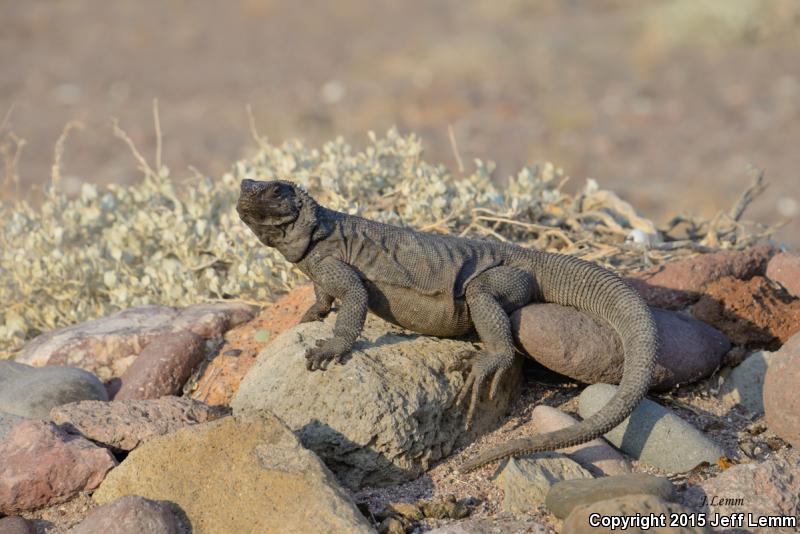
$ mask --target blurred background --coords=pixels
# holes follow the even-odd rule
[[[250,103],[259,131],[274,143],[298,136],[314,146],[341,134],[357,147],[366,145],[368,129],[383,133],[393,125],[423,137],[429,160],[459,171],[449,132],[450,128],[467,169],[475,157],[497,162],[496,178],[500,183],[526,163],[549,160],[566,169],[574,191],[589,177],[618,192],[656,222],[682,211],[708,215],[730,206],[752,179],[752,168],[763,169],[770,187],[746,215],[767,223],[800,215],[800,5],[797,0],[530,0],[449,0],[390,2],[355,0],[289,2],[276,0],[46,1],[0,0],[0,149],[7,163],[21,139],[25,143],[18,162],[19,192],[5,182],[0,190],[2,199],[25,198],[34,202],[49,179],[55,143],[67,122],[79,119],[86,127],[69,138],[63,158],[64,188],[77,193],[82,181],[123,183],[141,179],[128,149],[112,134],[109,117],[116,117],[145,155],[155,152],[151,99],[159,99],[165,163],[175,176],[188,175],[190,165],[215,178],[256,150],[244,106]],[[778,233],[780,241],[800,246],[800,221],[795,220]]]

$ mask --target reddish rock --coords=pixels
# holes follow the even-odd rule
[[[130,451],[151,438],[169,433],[183,427],[213,420],[228,414],[228,410],[209,406],[193,399],[169,396],[151,400],[117,400],[110,402],[86,401],[64,405],[53,409],[50,414],[50,419],[68,430],[77,432],[97,443],[122,451]]]
[[[95,489],[117,462],[108,450],[97,446],[83,437],[68,433],[51,422],[28,420],[17,424],[0,445],[0,513],[9,514],[65,502],[80,492]]]
[[[797,298],[800,298],[800,253],[794,252],[782,252],[773,257],[767,265],[766,276],[770,279],[778,283],[786,289],[788,293]]]
[[[14,516],[10,517],[0,518],[0,533],[5,534],[36,534],[36,527],[30,522],[24,518],[19,516]]]
[[[98,507],[92,510],[84,521],[69,530],[69,534],[101,534],[105,533],[124,534],[178,534],[185,531],[181,523],[172,510],[170,503],[163,501],[156,501],[133,495],[128,495],[110,503]]]
[[[164,396],[177,394],[181,390],[193,371],[204,360],[206,347],[204,338],[192,332],[186,330],[160,336],[146,346],[120,379],[122,384],[114,398],[119,400],[134,399],[156,399]]]
[[[691,258],[671,262],[643,272],[633,274],[625,279],[654,307],[676,310],[682,309],[699,299],[708,285],[721,277],[728,276],[744,280],[766,273],[767,261],[776,253],[770,245],[759,245],[739,251],[724,251],[696,256]]]
[[[255,312],[255,307],[239,302],[217,302],[197,305],[182,309],[160,306],[146,306],[127,309],[106,317],[44,333],[31,341],[15,356],[16,361],[35,366],[58,364],[81,368],[91,372],[104,381],[121,376],[143,348],[165,333],[189,330],[204,337],[219,337],[227,330],[252,318]]]
[[[777,457],[773,457],[763,462],[736,465],[715,476],[687,489],[682,496],[684,504],[703,513],[726,515],[738,513],[752,514],[754,520],[767,516],[785,516],[796,517],[800,506],[800,464]],[[797,533],[795,528],[758,528],[751,531],[755,533]],[[724,502],[709,506],[712,497],[725,498]]]
[[[800,300],[794,299],[783,290],[777,287],[762,276],[757,276],[745,281],[730,277],[725,277],[713,282],[706,287],[704,296],[692,307],[692,316],[722,331],[734,344],[754,348],[777,349],[793,335],[800,330]]]
[[[254,363],[259,353],[284,331],[296,325],[305,312],[315,301],[313,285],[309,284],[295,288],[275,302],[266,306],[253,320],[230,330],[224,336],[225,341],[218,353],[205,369],[191,396],[211,405],[229,405],[233,395],[237,390],[241,381]],[[257,332],[267,333],[268,341],[256,341]]]
[[[597,438],[593,440],[576,446],[561,449],[557,451],[567,455],[596,476],[613,475],[618,475],[631,472],[631,466],[624,456],[602,438]],[[569,415],[557,409],[544,405],[539,405],[532,411],[532,430],[537,434],[559,430],[576,424],[578,421]]]
[[[607,324],[573,308],[552,304],[533,304],[513,313],[511,317],[512,329],[519,345],[536,361],[554,371],[586,383],[619,383],[624,357],[618,336]],[[724,354],[731,348],[727,339],[717,330],[686,315],[666,310],[653,309],[661,343],[651,388],[655,390],[667,390],[681,383],[688,383],[708,376],[718,367]]]
[[[800,450],[800,395],[797,390],[800,385],[800,333],[793,336],[779,351],[775,353],[767,370],[764,382],[764,393],[763,397],[766,420],[768,428]]]

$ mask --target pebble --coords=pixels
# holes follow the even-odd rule
[[[555,452],[546,452],[527,457],[511,457],[499,468],[499,472],[494,478],[494,483],[503,490],[504,494],[502,505],[503,510],[517,514],[535,512],[540,505],[544,504],[548,492],[553,484],[564,480],[581,479],[593,479],[592,474],[566,455]]]
[[[648,399],[643,399],[631,415],[615,428],[605,434],[605,438],[628,455],[643,462],[672,473],[687,472],[704,462],[713,464],[725,454],[722,449],[697,429],[666,408]],[[615,392],[618,387],[606,384],[596,384],[586,388],[579,397],[579,412],[582,418],[586,419],[605,405]]]
[[[51,420],[69,430],[74,431],[93,441],[118,451],[130,451],[151,438],[169,433],[183,427],[213,420],[228,414],[229,410],[217,407],[211,407],[194,399],[170,396],[149,400],[117,400],[109,402],[87,401],[69,404],[54,408],[49,415]]]
[[[72,402],[84,400],[96,400],[107,401],[108,397],[105,387],[95,376],[85,370],[57,365],[38,368],[8,360],[0,360],[0,412],[31,418],[46,418],[53,407]]]
[[[184,526],[173,511],[169,503],[162,501],[155,501],[134,495],[128,495],[110,503],[94,508],[82,522],[68,531],[68,534],[99,534],[112,532],[116,534],[179,534],[185,531]]]
[[[552,304],[532,304],[514,312],[511,316],[512,329],[520,347],[537,362],[554,371],[585,383],[619,383],[624,357],[619,337],[609,325],[573,308]],[[730,342],[719,331],[685,314],[661,309],[652,309],[661,343],[651,384],[653,390],[668,390],[679,384],[690,383],[711,375],[719,366],[723,357],[730,349]]]
[[[0,472],[0,513],[7,514],[36,509],[64,502],[83,491],[90,491],[97,487],[107,474],[117,463],[110,452],[79,436],[68,433],[51,422],[28,420],[17,424],[0,444],[0,457],[2,461]]]
[[[546,505],[555,516],[561,518],[567,517],[575,507],[594,503],[612,498],[634,495],[651,495],[667,500],[672,500],[674,491],[673,485],[668,479],[643,473],[631,473],[622,475],[587,480],[566,480],[553,485],[546,497]]]
[[[800,449],[800,395],[797,390],[800,383],[800,332],[791,338],[774,356],[772,363],[767,370],[764,382],[764,390],[763,401],[767,425],[773,432],[791,444],[796,448]]]
[[[148,344],[121,377],[121,386],[114,398],[119,400],[152,399],[179,393],[195,368],[204,360],[206,348],[204,338],[188,330],[167,334],[158,337]]]
[[[744,361],[728,372],[720,389],[720,393],[726,402],[741,405],[753,414],[764,414],[764,381],[769,365],[775,361],[775,353],[767,351],[758,351],[748,356]]]

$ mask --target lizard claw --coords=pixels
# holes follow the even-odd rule
[[[474,363],[470,372],[466,379],[455,404],[462,406],[469,396],[469,401],[465,421],[465,425],[467,429],[471,427],[483,387],[488,378],[492,377],[489,393],[489,400],[496,399],[498,389],[510,367],[501,356],[481,354]]]
[[[311,371],[320,370],[326,370],[331,361],[341,364],[347,352],[337,338],[331,338],[333,339],[321,340],[316,340],[316,348],[311,348],[307,350],[305,356],[307,369]]]

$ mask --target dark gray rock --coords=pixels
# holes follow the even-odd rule
[[[531,513],[544,503],[550,487],[561,481],[576,479],[593,479],[592,474],[564,454],[551,452],[546,452],[527,457],[513,457],[504,462],[494,480],[495,484],[504,491],[503,510],[513,513]]]
[[[317,453],[347,486],[357,488],[366,485],[386,485],[417,478],[436,461],[447,456],[456,447],[495,427],[504,414],[509,403],[519,392],[520,368],[512,372],[494,400],[483,400],[477,408],[473,426],[465,432],[462,408],[454,405],[464,381],[465,367],[458,353],[473,346],[464,341],[411,334],[370,316],[353,351],[343,365],[331,365],[325,372],[307,372],[304,354],[318,340],[330,337],[335,316],[323,322],[301,324],[283,333],[262,353],[241,384],[232,402],[234,414],[269,409],[297,433],[304,445]]]
[[[168,502],[151,500],[140,496],[129,495],[112,502],[93,509],[83,521],[68,531],[68,534],[104,534],[112,532],[116,534],[178,534],[184,530],[179,519],[173,511],[171,506]]]
[[[619,383],[624,359],[620,339],[609,325],[573,308],[552,304],[533,304],[514,312],[511,317],[513,329],[519,345],[535,360],[549,369],[586,383]],[[724,335],[715,329],[685,314],[659,309],[652,309],[660,339],[660,348],[651,386],[651,390],[668,390],[679,384],[689,383],[711,375],[719,366],[723,356],[730,350],[730,344]]]
[[[629,455],[643,462],[673,473],[689,471],[703,462],[715,463],[724,454],[723,450],[700,431],[666,408],[648,399],[643,399],[634,412],[619,425],[604,435],[606,439]],[[604,406],[617,390],[616,386],[605,384],[596,384],[586,388],[579,397],[579,412],[582,418],[586,419]]]
[[[96,400],[107,401],[108,397],[105,387],[94,375],[81,369],[54,365],[38,368],[8,360],[0,360],[0,412],[31,418],[47,418],[52,407],[83,400]]]
[[[667,500],[672,500],[674,489],[672,484],[668,479],[643,473],[632,473],[623,475],[587,480],[567,480],[554,484],[546,496],[546,505],[555,516],[561,518],[567,517],[575,507],[586,505],[613,498],[631,495],[652,495]]]

